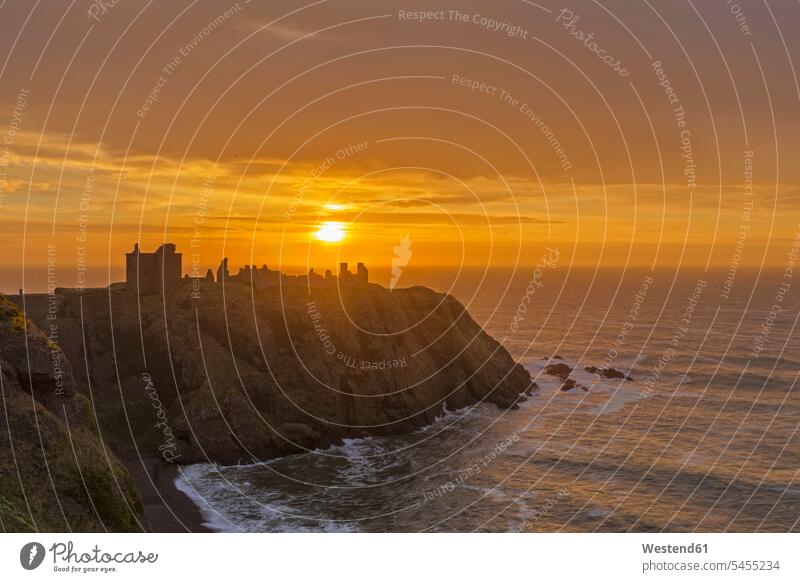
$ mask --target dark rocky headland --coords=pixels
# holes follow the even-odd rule
[[[0,530],[7,532],[47,531],[136,531],[145,528],[142,507],[127,470],[99,436],[97,420],[90,399],[77,390],[72,368],[60,348],[35,326],[26,321],[22,311],[4,296],[0,295],[0,383],[2,402],[0,409]]]
[[[99,458],[90,460],[94,469],[125,480],[126,485],[109,504],[120,512],[129,504],[125,520],[113,515],[98,520],[109,529],[197,529],[196,519],[181,514],[181,505],[188,502],[170,486],[178,465],[199,462],[246,463],[328,446],[345,437],[407,433],[429,424],[442,412],[485,401],[506,409],[514,406],[534,388],[530,376],[496,341],[487,335],[455,298],[421,287],[390,291],[374,284],[337,288],[274,287],[260,290],[241,284],[185,283],[167,294],[139,295],[121,285],[81,292],[61,290],[54,296],[26,297],[29,336],[41,337],[41,386],[33,388],[35,405],[48,413],[48,420],[65,433],[65,414],[72,433],[79,425]],[[53,322],[57,327],[57,340],[70,367],[71,396],[49,401],[56,388],[44,382],[53,367],[48,338],[32,326],[32,321],[44,329]],[[31,415],[31,386],[5,379],[6,366],[22,378],[27,372],[24,359],[8,361],[3,350],[5,401],[11,404],[7,417]],[[19,486],[16,471],[4,471],[0,484],[0,501],[14,500],[13,513],[21,520],[8,526],[5,505],[1,508],[5,530],[21,529],[29,512],[5,491]],[[35,468],[38,495],[52,504],[57,499],[49,484],[44,462]],[[22,445],[41,458],[39,436],[27,426]],[[113,459],[123,459],[146,509],[144,521],[128,473]],[[54,443],[68,448],[59,460],[70,461],[68,437],[53,436]],[[97,519],[87,520],[73,529],[102,530]],[[40,529],[65,530],[63,522],[37,524]],[[0,451],[0,464],[14,463],[4,445]],[[15,339],[12,322],[1,333]]]

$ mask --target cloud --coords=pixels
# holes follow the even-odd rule
[[[5,194],[20,192],[49,192],[52,188],[52,184],[48,182],[32,182],[24,180],[13,179],[11,180],[0,180],[0,192],[7,193]]]
[[[318,33],[311,30],[305,30],[287,25],[283,24],[269,24],[273,21],[249,18],[251,19],[239,19],[233,22],[230,27],[250,33],[255,32],[266,34],[283,41],[293,41],[305,37],[305,40],[313,39],[320,39],[324,37],[323,33]]]

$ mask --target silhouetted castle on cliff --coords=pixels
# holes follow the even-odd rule
[[[176,253],[176,245],[170,243],[164,244],[154,253],[142,253],[137,242],[132,253],[126,253],[126,282],[129,288],[138,288],[140,293],[154,293],[162,290],[171,291],[180,285],[182,274],[182,253]]]
[[[190,277],[196,281],[202,280],[219,284],[245,284],[260,289],[282,285],[320,287],[340,285],[348,286],[368,284],[368,270],[363,263],[358,263],[356,273],[351,273],[346,262],[340,263],[338,277],[328,269],[323,276],[310,269],[306,275],[286,275],[280,271],[269,269],[266,264],[259,268],[254,265],[241,266],[237,274],[231,275],[228,268],[228,257],[221,261],[216,273],[216,278],[210,268],[204,277]],[[180,286],[182,278],[190,278],[189,275],[182,277],[182,254],[176,252],[176,245],[171,243],[164,244],[154,253],[142,253],[137,242],[132,253],[126,253],[126,284],[129,289],[138,289],[140,293],[157,293],[163,289],[170,291]]]
[[[288,286],[304,286],[321,287],[339,284],[347,286],[368,283],[368,271],[363,263],[357,263],[357,271],[354,275],[348,269],[348,263],[344,262],[340,263],[339,276],[335,276],[330,270],[326,270],[324,276],[317,273],[311,268],[306,275],[287,275],[279,271],[270,269],[266,264],[259,268],[255,265],[247,265],[240,267],[237,274],[231,275],[228,268],[228,258],[224,258],[216,271],[216,282],[248,284],[260,289],[281,285]],[[210,278],[208,273],[206,279]]]

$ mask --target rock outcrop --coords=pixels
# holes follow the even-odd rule
[[[420,287],[390,291],[377,285],[307,290],[301,287],[254,290],[245,285],[214,285],[201,280],[195,288],[188,282],[165,298],[160,295],[137,296],[135,292],[117,288],[60,294],[57,318],[64,348],[73,362],[87,362],[75,367],[79,392],[91,389],[101,429],[120,455],[158,456],[175,463],[210,461],[222,463],[250,462],[321,447],[345,437],[406,433],[430,423],[446,408],[452,410],[484,401],[509,409],[534,389],[530,376],[496,341],[489,337],[454,298]]]
[[[569,391],[573,389],[579,388],[585,392],[588,392],[588,388],[582,385],[578,384],[571,378],[564,379],[564,381],[560,389],[562,391]]]
[[[561,391],[569,391],[576,388],[580,388],[584,391],[588,391],[588,388],[575,382],[570,376],[574,369],[567,364],[561,363],[549,364],[542,370],[546,374],[560,378],[563,382],[561,387]],[[585,371],[607,379],[623,379],[627,381],[632,381],[632,378],[613,368],[598,368],[594,366],[589,366],[584,368]]]
[[[572,371],[572,368],[566,364],[562,363],[556,364],[548,364],[544,369],[544,373],[561,378],[561,379],[566,381],[569,377]]]
[[[0,383],[2,402],[0,409],[0,530],[17,532],[30,531],[135,531],[143,529],[141,507],[126,470],[98,437],[89,400],[77,392],[71,367],[60,348],[24,317],[21,309],[0,294]]]
[[[593,366],[589,366],[584,368],[587,372],[592,373],[604,378],[609,379],[623,379],[627,381],[632,381],[633,379],[622,372],[613,368],[600,368]]]
[[[581,389],[585,392],[587,392],[588,388],[575,382],[575,380],[569,377],[573,370],[573,368],[566,364],[562,363],[555,364],[548,364],[543,370],[546,374],[560,378],[563,382],[561,386],[560,390],[565,392],[577,388]]]

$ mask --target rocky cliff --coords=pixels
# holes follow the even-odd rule
[[[84,395],[77,393],[71,366],[58,346],[25,318],[21,310],[4,296],[0,295],[0,483],[0,531],[135,531],[143,528],[141,507],[126,470],[98,436],[90,402]]]
[[[224,287],[204,282],[196,289],[188,282],[165,298],[160,295],[139,296],[123,288],[63,293],[59,296],[57,318],[62,345],[75,366],[78,390],[92,396],[103,433],[122,456],[157,456],[174,463],[209,461],[224,463],[248,462],[325,446],[343,437],[407,433],[431,422],[446,408],[451,410],[484,401],[511,408],[532,388],[530,376],[495,340],[489,337],[454,298],[420,287],[390,291],[377,285],[314,289],[290,287],[255,290],[245,285],[230,284]]]

